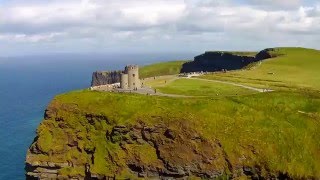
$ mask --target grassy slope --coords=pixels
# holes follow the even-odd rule
[[[91,126],[84,117],[84,114],[95,114],[105,116],[113,125],[120,124],[134,124],[141,120],[148,124],[153,124],[159,121],[153,117],[161,116],[165,122],[169,124],[177,119],[182,119],[208,139],[218,139],[221,143],[233,165],[240,163],[251,165],[257,164],[268,167],[273,172],[287,172],[292,176],[313,176],[320,177],[320,142],[315,140],[320,138],[320,98],[318,94],[303,93],[277,92],[246,96],[217,99],[199,98],[181,98],[177,99],[171,98],[124,94],[115,94],[98,92],[82,91],[57,96],[51,105],[58,109],[58,113],[65,119],[67,128],[63,130],[74,136],[80,136],[84,139],[80,147],[89,149],[95,147],[95,154],[96,160],[93,166],[93,172],[101,174],[111,174],[116,172],[116,166],[107,158],[107,154],[115,154],[118,164],[124,164],[125,154],[118,145],[109,142],[105,136],[105,132],[110,130],[111,126],[102,121]],[[58,128],[52,128],[58,126],[56,121],[50,119],[43,122],[38,131],[43,139],[43,149],[48,152],[53,151],[59,151],[59,145],[63,145],[67,136]],[[62,161],[76,159],[81,164],[88,158],[82,150],[82,154],[75,151],[66,156],[62,155]],[[239,162],[242,156],[248,157],[244,162]],[[59,159],[59,155],[55,156],[48,159]],[[144,152],[153,155],[155,152]],[[73,107],[77,107],[75,114]],[[84,137],[90,137],[89,141]]]
[[[255,85],[259,87],[287,88],[291,88],[302,87],[307,88],[320,89],[320,73],[319,69],[320,65],[320,51],[310,49],[298,48],[277,48],[277,53],[285,55],[263,61],[261,65],[257,65],[257,67],[249,70],[242,70],[226,73],[228,74],[221,74],[209,75],[203,78],[212,79],[221,79],[230,81],[241,82],[245,84]]]
[[[179,74],[183,64],[188,61],[172,61],[170,62],[164,62],[143,66],[140,70],[140,78],[144,78],[156,76],[168,75]]]
[[[178,94],[192,96],[224,96],[237,95],[252,94],[256,92],[249,90],[243,88],[225,84],[212,82],[208,82],[194,79],[179,79],[172,82],[166,84],[165,86],[157,88],[158,89],[162,92],[168,94]]]

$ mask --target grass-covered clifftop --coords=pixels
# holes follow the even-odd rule
[[[215,53],[213,52],[224,53],[228,53],[239,56],[244,56],[255,57],[258,52],[250,51],[206,51],[206,53],[211,53],[209,52],[213,53],[211,52]]]
[[[276,57],[265,60],[261,62],[255,63],[255,65],[245,70],[240,70],[227,73],[228,74],[221,73],[205,76],[203,78],[210,79],[216,79],[236,82],[253,85],[259,87],[286,88],[307,88],[320,89],[320,73],[319,69],[320,65],[320,51],[318,50],[302,48],[273,48],[266,51]]]
[[[44,176],[56,178],[87,177],[95,177],[99,178],[110,177],[117,179],[156,177],[179,178],[183,177],[196,178],[263,178],[267,179],[278,178],[308,179],[312,178],[316,179],[320,178],[320,106],[320,88],[316,69],[320,66],[319,51],[306,49],[284,48],[269,53],[280,53],[280,56],[266,60],[249,69],[209,75],[202,77],[208,79],[217,79],[260,87],[265,86],[264,82],[269,82],[268,87],[274,88],[275,92],[259,93],[252,93],[247,89],[202,81],[194,79],[176,79],[169,76],[164,79],[155,79],[151,86],[157,86],[163,92],[199,96],[188,98],[174,98],[133,94],[100,92],[85,90],[76,91],[56,96],[47,108],[44,119],[37,131],[37,137],[28,152],[26,170],[30,176]],[[155,72],[149,71],[147,76]],[[218,91],[220,96],[215,96]],[[238,94],[234,95],[235,90]]]
[[[320,95],[316,93],[300,92],[302,93],[276,92],[264,94],[219,99],[197,98],[174,98],[156,97],[128,94],[118,94],[99,92],[79,91],[57,96],[51,103],[46,113],[46,118],[38,128],[38,138],[31,148],[32,154],[29,154],[28,162],[53,162],[57,163],[70,162],[74,166],[60,169],[58,174],[65,175],[76,174],[85,175],[85,164],[90,165],[90,173],[113,177],[114,175],[126,177],[136,176],[135,173],[148,173],[159,174],[163,171],[169,171],[165,163],[169,162],[173,166],[178,166],[184,169],[190,155],[182,152],[198,153],[192,151],[202,144],[196,144],[203,141],[209,143],[218,154],[199,152],[209,158],[215,156],[210,162],[200,162],[200,166],[206,166],[217,171],[217,175],[229,174],[235,176],[241,174],[244,167],[248,167],[265,177],[277,176],[281,173],[293,177],[320,177],[320,144],[318,140],[320,136]],[[150,134],[150,142],[141,135],[135,135],[136,132],[141,133],[141,129],[151,129],[161,134]],[[211,177],[210,171],[202,169],[194,172],[195,177],[202,171],[208,173],[207,177]],[[177,139],[165,135],[165,131],[170,131]],[[186,138],[190,136],[202,139],[199,141]],[[180,149],[181,144],[185,145],[184,149]],[[166,146],[161,148],[162,141]],[[182,171],[180,176],[186,176]],[[138,167],[132,168],[133,164]],[[159,145],[155,146],[158,141]],[[196,156],[195,160],[199,160]]]

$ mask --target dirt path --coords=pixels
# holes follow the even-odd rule
[[[131,93],[147,95],[154,96],[160,96],[171,97],[184,98],[201,97],[208,97],[206,96],[190,96],[186,95],[170,94],[162,93],[158,91],[156,91],[152,88],[148,87],[146,87],[136,90],[127,90],[117,89],[113,90],[113,92],[124,93]]]

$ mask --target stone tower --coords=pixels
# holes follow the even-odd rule
[[[123,89],[128,89],[128,75],[125,71],[125,73],[122,73],[120,79],[120,88]]]
[[[130,89],[134,89],[138,88],[137,89],[141,88],[141,86],[139,76],[139,67],[136,65],[127,65],[125,69],[125,73],[127,73],[128,77],[128,88]]]

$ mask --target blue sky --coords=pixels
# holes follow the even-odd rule
[[[320,49],[320,2],[313,0],[226,0],[131,0],[72,0],[0,0],[0,56],[6,56],[30,54],[63,53],[110,53],[127,51],[131,52],[198,52],[208,50],[259,50],[267,47],[284,46],[301,46]]]

